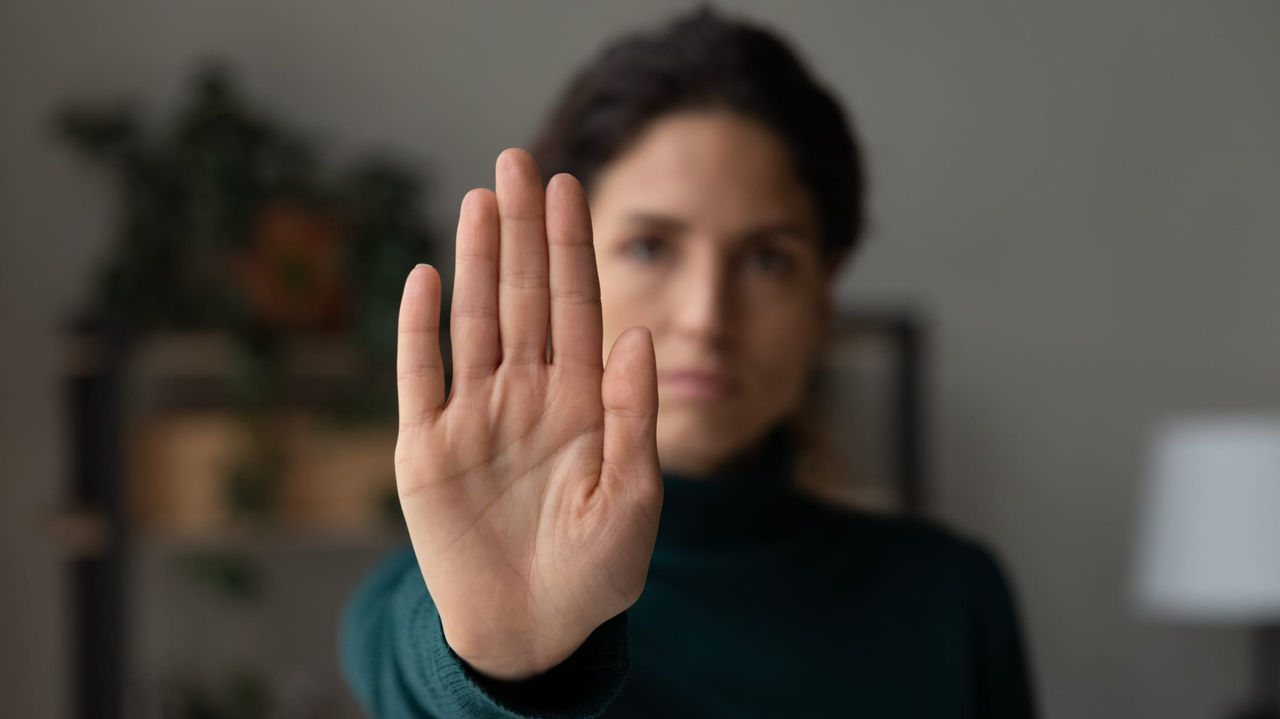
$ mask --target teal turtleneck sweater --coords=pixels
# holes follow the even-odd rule
[[[777,429],[715,477],[696,479],[664,473],[665,495],[657,540],[643,594],[630,609],[602,624],[570,658],[542,675],[518,682],[497,681],[474,671],[445,642],[440,621],[411,548],[405,545],[383,560],[355,590],[341,616],[338,646],[342,670],[361,705],[375,719],[655,718],[692,717],[877,717],[936,719],[1022,719],[1035,716],[1033,693],[1013,595],[997,558],[979,543],[926,520],[884,515],[831,506],[795,491],[790,481],[796,444],[785,430]]]

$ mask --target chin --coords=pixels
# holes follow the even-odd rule
[[[659,410],[657,430],[657,444],[660,463],[664,472],[694,476],[707,474],[748,444],[755,434],[754,423],[744,422],[742,413],[700,411],[686,408],[674,408]]]

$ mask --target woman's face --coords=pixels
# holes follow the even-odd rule
[[[763,435],[768,428],[794,411],[801,400],[810,364],[826,328],[829,274],[820,257],[818,219],[810,197],[793,173],[785,148],[765,126],[727,111],[675,112],[652,123],[630,148],[597,175],[589,199],[602,296],[605,355],[621,332],[634,324],[649,327],[654,340],[659,385],[658,453],[664,470],[694,476],[706,474]]]

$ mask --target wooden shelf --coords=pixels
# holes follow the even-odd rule
[[[354,550],[370,550],[386,548],[408,540],[407,533],[387,527],[329,527],[277,524],[250,527],[197,531],[151,528],[139,530],[135,535],[136,540],[145,545],[170,551],[213,550],[253,551],[277,549],[307,551]]]
[[[404,529],[385,525],[355,526],[265,521],[259,524],[209,529],[182,529],[139,525],[128,529],[130,543],[168,551],[225,550],[247,551],[276,549],[310,551],[381,549],[408,541],[408,536]],[[79,510],[67,510],[53,515],[47,524],[49,534],[66,559],[84,559],[105,556],[113,549],[116,538],[111,531],[109,517],[99,512]]]
[[[133,371],[142,376],[184,378],[217,378],[227,376],[234,363],[236,348],[232,336],[219,332],[157,332],[144,335],[133,342],[131,362]],[[348,333],[302,333],[283,340],[282,347],[285,369],[292,376],[312,378],[348,378],[360,369],[361,353]],[[104,336],[90,333],[70,335],[64,340],[61,362],[62,371],[67,375],[85,374],[102,368],[109,350]]]

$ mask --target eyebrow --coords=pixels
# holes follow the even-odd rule
[[[753,228],[743,235],[744,240],[758,239],[770,236],[792,236],[798,239],[808,238],[809,234],[807,228],[796,222],[785,221]],[[677,218],[646,212],[634,212],[627,216],[630,222],[660,228],[674,232],[680,232],[687,229],[687,224]]]

